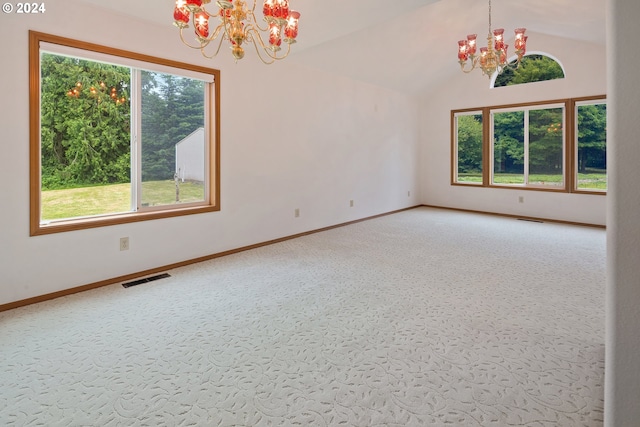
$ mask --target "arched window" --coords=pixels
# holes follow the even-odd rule
[[[534,53],[525,56],[517,69],[508,68],[496,77],[493,83],[492,87],[499,87],[550,80],[557,79],[561,79],[565,77],[564,69],[558,61],[550,56],[542,53]],[[510,63],[515,66],[515,60]]]

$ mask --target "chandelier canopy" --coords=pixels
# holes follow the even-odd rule
[[[458,41],[458,57],[459,63],[463,72],[468,73],[477,68],[480,68],[484,74],[490,77],[496,72],[499,74],[506,68],[517,68],[526,52],[526,45],[528,37],[525,34],[526,28],[519,28],[515,29],[515,46],[517,57],[515,64],[511,65],[507,62],[508,58],[507,50],[509,46],[504,43],[504,29],[497,29],[492,31],[491,12],[491,0],[489,0],[489,30],[487,40],[487,47],[480,48],[480,54],[476,56],[476,34],[472,34],[468,35],[466,40],[462,40]]]
[[[243,58],[245,53],[243,43],[248,42],[253,44],[260,59],[266,64],[270,64],[285,57],[290,53],[291,45],[297,41],[299,13],[289,8],[289,0],[263,0],[263,27],[255,16],[257,0],[250,0],[253,4],[251,8],[247,7],[247,3],[242,0],[216,0],[217,10],[209,11],[204,7],[212,0],[176,0],[174,12],[174,25],[179,28],[181,39],[185,45],[200,50],[203,55],[208,58],[213,58],[219,53],[224,40],[228,40],[233,55],[236,61]],[[195,34],[195,45],[185,40],[184,30],[188,28],[192,23]],[[208,47],[215,39],[219,39],[217,46],[212,47],[210,53]],[[220,22],[213,30],[211,27],[215,18]],[[281,48],[283,40],[286,45],[286,51]],[[262,39],[264,33],[266,41]]]

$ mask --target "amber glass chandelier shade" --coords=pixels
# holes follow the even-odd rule
[[[495,46],[494,47],[496,51],[499,51],[503,49],[504,45],[504,29],[497,29],[493,31],[493,33],[495,42]]]
[[[205,11],[201,10],[202,11],[196,13],[194,21],[195,21],[195,30],[198,37],[205,39],[209,36],[209,15]]]
[[[525,34],[526,29],[524,28],[517,28],[515,31],[515,49],[518,51],[522,51],[523,56],[526,52],[526,43],[528,38]]]
[[[295,41],[298,34],[298,21],[300,17],[300,13],[296,11],[290,11],[285,28],[285,35],[286,39],[290,40]]]
[[[469,56],[467,46],[466,40],[461,40],[457,42],[459,46],[458,53],[458,60],[461,61],[467,61]]]
[[[503,48],[499,51],[500,53],[500,61],[499,61],[501,65],[505,65],[507,61],[508,55],[508,48],[509,46],[505,44],[503,44]]]
[[[178,2],[182,3],[186,3],[186,7],[193,12],[195,12],[199,11],[204,1],[200,0],[178,0]]]
[[[286,19],[289,14],[289,0],[264,0],[263,9],[263,14],[266,19],[270,18],[277,19]]]
[[[174,24],[180,28],[188,27],[190,20],[190,13],[189,9],[185,6],[181,7],[176,6],[174,10]]]
[[[466,45],[467,53],[470,55],[475,55],[476,51],[476,41],[477,35],[475,34],[469,34],[471,35],[467,35]]]
[[[280,26],[279,26],[275,23],[271,23],[269,26],[269,31],[270,35],[269,38],[269,42],[272,47],[278,47],[280,46],[282,41],[280,35]]]

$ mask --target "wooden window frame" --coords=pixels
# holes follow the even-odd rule
[[[71,231],[143,221],[219,211],[220,205],[220,71],[195,65],[160,58],[128,51],[38,32],[29,31],[29,67],[30,170],[30,235],[32,236]],[[169,207],[163,210],[117,213],[100,216],[77,218],[50,222],[45,224],[41,222],[41,159],[40,122],[40,42],[65,46],[168,67],[207,74],[214,77],[213,85],[214,93],[211,101],[213,113],[205,117],[210,130],[209,151],[208,186],[209,192],[207,196],[208,201],[201,205],[180,207],[181,206]]]
[[[571,180],[572,192],[582,194],[602,195],[606,195],[607,191],[608,190],[602,191],[578,188],[577,177],[578,172],[577,151],[578,139],[577,132],[578,126],[576,110],[577,104],[592,101],[604,101],[605,105],[607,99],[605,95],[600,95],[596,96],[573,98],[570,105],[572,116],[573,114],[574,120],[572,126],[572,131],[574,135],[571,141],[571,145],[569,148],[571,151],[571,172],[572,170]]]
[[[576,118],[575,114],[576,102],[606,100],[606,95],[591,96],[510,104],[451,110],[451,162],[450,185],[455,186],[509,189],[532,191],[536,191],[602,195],[606,195],[607,191],[592,191],[577,188],[576,178],[577,174],[576,147]],[[565,139],[563,148],[565,152],[564,164],[565,174],[564,188],[558,188],[527,185],[509,185],[491,184],[490,179],[492,165],[491,146],[491,113],[498,110],[524,108],[531,109],[533,107],[550,105],[553,104],[563,104],[565,109]],[[477,112],[482,111],[483,121],[483,174],[482,184],[474,183],[457,182],[455,168],[457,164],[457,154],[456,115],[462,113]]]

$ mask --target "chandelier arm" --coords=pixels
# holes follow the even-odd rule
[[[219,24],[210,36],[206,38],[206,43],[207,45],[216,39],[217,39],[220,34],[220,30],[221,32],[224,28],[224,24]],[[224,40],[224,35],[220,37],[220,41]],[[220,48],[217,49],[220,50]],[[226,30],[225,33],[226,35]]]
[[[259,57],[263,63],[269,65],[276,61],[286,58],[290,54],[291,45],[287,42],[287,50],[282,56],[278,56],[277,53],[271,51],[271,50],[264,42],[260,36],[260,33],[252,26],[247,29],[247,33],[251,31],[251,32],[255,33],[252,36],[254,46]],[[271,60],[265,60],[262,55],[264,54]],[[255,42],[257,37],[258,43]],[[262,48],[262,52],[260,51],[260,47]]]
[[[207,46],[204,46],[200,49],[203,56],[208,59],[212,59],[218,55],[221,49],[222,44],[226,37],[222,36],[221,36],[219,40],[217,49],[214,51],[216,52],[211,55],[206,55],[204,48]],[[222,26],[219,26],[216,30],[216,36],[212,37],[209,41],[210,42],[214,40],[219,32]]]
[[[226,13],[222,13],[222,17],[221,24],[216,28],[216,32],[218,32],[220,28],[224,29],[224,36],[221,37],[221,40],[225,39],[230,40],[232,40],[231,39],[228,32],[228,28],[230,24],[230,22],[226,15]]]
[[[514,70],[518,69],[521,63],[521,59],[519,58],[515,59],[517,60],[511,61],[515,63],[513,64],[510,62],[506,62],[503,66],[502,64],[501,69],[502,71],[506,69],[513,70]]]
[[[222,23],[217,26],[212,34],[208,39],[210,40],[208,41],[212,41],[217,38],[220,32],[224,27]]]
[[[192,48],[193,49],[202,49],[202,44],[197,45],[193,45],[188,42],[184,37],[183,33],[183,29],[181,28],[179,32],[181,41],[188,47]]]
[[[251,25],[258,29],[260,31],[267,32],[269,29],[268,22],[267,24],[265,20],[266,27],[261,27],[256,18],[255,13],[251,13],[250,15],[253,22]],[[255,12],[255,7],[256,3],[254,0],[254,7],[252,11],[253,12]]]
[[[254,15],[252,15],[253,25],[254,26],[259,30],[265,32],[267,32],[269,29],[268,23],[265,22],[265,27],[261,27]]]
[[[252,12],[250,15],[253,21],[253,24],[258,30],[263,31],[268,31],[269,28],[267,23],[267,25],[264,28],[260,26],[260,25],[257,21],[255,14],[256,4],[257,4],[257,0],[254,0],[253,5]]]
[[[265,52],[270,59],[266,60],[263,57],[257,44],[254,42],[253,44],[257,54],[258,58],[266,65],[270,65],[274,63],[278,58],[273,57],[269,55],[267,51],[263,51],[264,54]]]
[[[262,39],[260,33],[257,28],[250,24],[247,28],[246,33],[253,41],[255,45],[255,40],[257,39],[261,47],[265,50],[269,49],[268,48]]]
[[[209,44],[217,38],[223,26],[220,23],[215,29],[213,33],[211,34],[206,38],[204,38],[200,39],[201,44],[200,49],[201,51],[207,48]]]
[[[270,54],[268,48],[264,43],[258,31],[251,25],[246,31],[249,36],[259,58],[264,64],[269,65],[274,63],[278,58]],[[269,59],[265,60],[263,57],[263,53],[266,54]],[[259,41],[256,44],[256,38]],[[262,53],[260,48],[260,47],[262,48]],[[252,32],[255,34],[250,34]],[[259,48],[258,43],[260,46]]]
[[[461,67],[461,71],[465,73],[469,73],[476,69],[478,67],[478,63],[479,57],[477,56],[473,56],[470,60],[470,66],[468,69],[464,69],[468,62],[464,61],[459,61]]]

